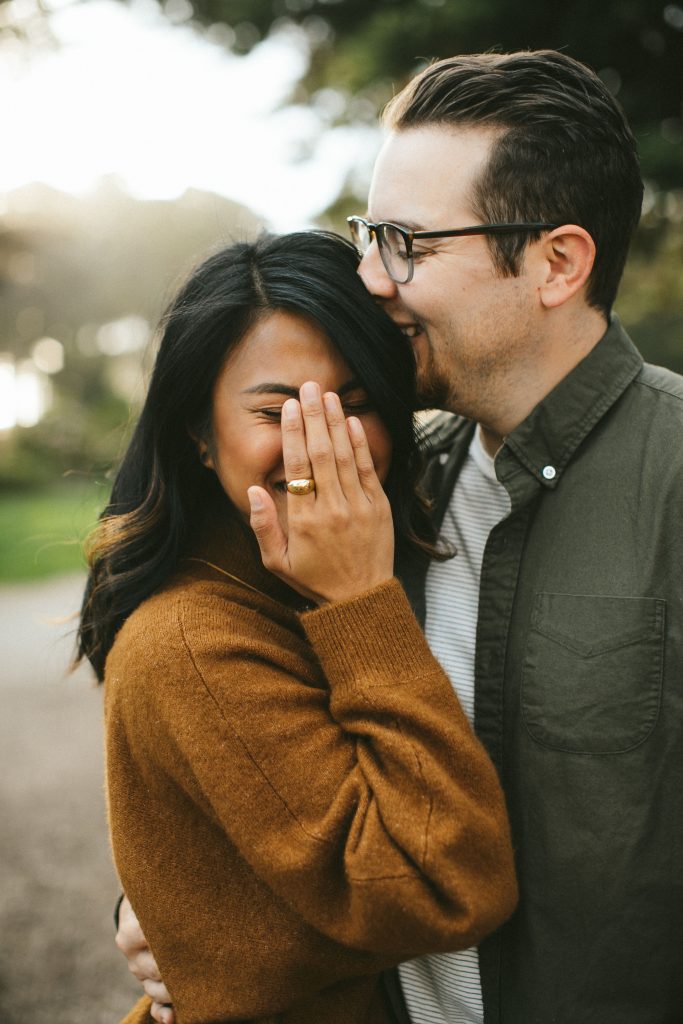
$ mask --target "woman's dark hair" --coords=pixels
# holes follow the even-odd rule
[[[640,218],[643,190],[634,137],[622,110],[596,72],[565,54],[551,49],[504,54],[490,53],[458,56],[435,62],[410,81],[389,103],[382,117],[386,126],[395,131],[431,126],[449,128],[489,128],[495,133],[487,164],[473,187],[473,212],[484,222],[541,222],[580,225],[591,234],[596,246],[596,257],[588,283],[587,300],[608,316],[622,275],[630,241]],[[541,235],[532,233],[490,237],[489,244],[496,267],[502,276],[518,276],[526,244]]]
[[[398,551],[411,543],[429,549],[432,538],[423,500],[416,500],[419,459],[414,423],[414,360],[409,342],[370,297],[357,274],[359,256],[350,242],[330,233],[308,231],[278,237],[264,236],[254,243],[236,243],[208,258],[191,276],[162,318],[160,343],[144,406],[114,483],[111,498],[90,541],[90,574],[83,604],[78,637],[78,658],[87,657],[101,680],[107,655],[124,620],[172,574],[207,503],[222,490],[215,474],[200,463],[195,438],[206,437],[210,430],[213,385],[228,355],[259,319],[281,309],[305,316],[322,329],[342,355],[366,391],[392,439],[393,455],[385,488],[392,506]]]

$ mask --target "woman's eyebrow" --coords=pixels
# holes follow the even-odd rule
[[[299,389],[295,387],[281,383],[271,382],[265,382],[250,387],[243,390],[241,394],[255,394],[259,395],[280,394],[299,399]],[[363,388],[363,386],[358,380],[354,378],[341,385],[337,392],[340,397],[352,391]]]
[[[282,383],[268,382],[264,382],[242,390],[242,394],[281,394],[298,399],[299,397],[299,389]]]

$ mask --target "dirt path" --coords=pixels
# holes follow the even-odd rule
[[[0,587],[0,1021],[4,1024],[117,1024],[138,992],[114,946],[111,912],[118,889],[108,850],[102,784],[101,696],[86,670],[64,677],[72,650],[74,624],[53,621],[78,609],[82,578],[68,577],[43,583]]]

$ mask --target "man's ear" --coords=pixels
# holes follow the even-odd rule
[[[593,267],[596,251],[595,244],[590,234],[583,228],[577,225],[563,225],[550,232],[541,241],[541,256],[545,263],[544,278],[539,289],[539,294],[542,304],[547,308],[555,308],[560,306],[580,291],[585,285]]]

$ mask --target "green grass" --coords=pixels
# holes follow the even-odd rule
[[[57,486],[45,491],[12,493],[0,493],[0,582],[38,579],[58,574],[85,570],[83,542],[107,499],[107,490],[101,486],[79,482]]]

